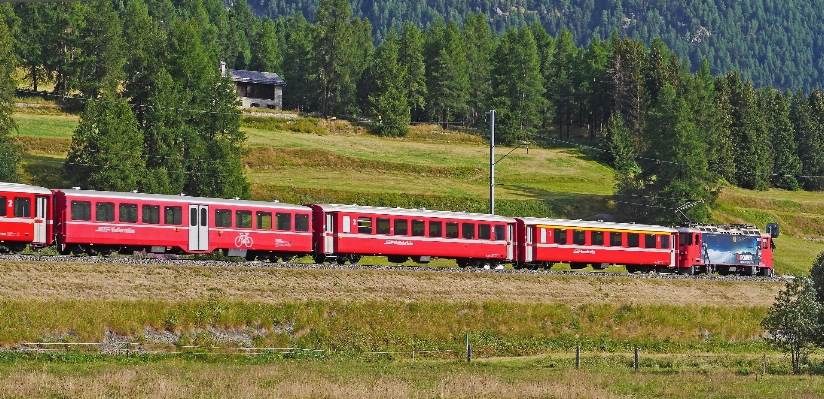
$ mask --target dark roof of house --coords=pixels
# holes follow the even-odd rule
[[[277,74],[269,72],[264,72],[241,70],[236,70],[230,69],[230,73],[233,81],[238,82],[242,82],[273,85],[276,86],[285,86],[286,82],[280,77]]]

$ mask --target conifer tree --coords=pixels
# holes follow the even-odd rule
[[[258,71],[281,73],[282,55],[280,51],[280,44],[278,39],[276,27],[273,21],[267,19],[261,22],[261,28],[257,33],[256,38],[252,44],[251,53],[250,69]]]
[[[796,178],[801,170],[801,164],[796,152],[797,148],[792,125],[789,116],[789,109],[786,98],[777,90],[762,90],[764,108],[763,112],[767,120],[767,126],[769,133],[773,161],[771,181],[775,187],[790,190],[796,190],[800,187]]]
[[[750,82],[742,82],[739,73],[728,73],[726,78],[730,92],[730,102],[732,113],[732,123],[731,134],[735,143],[733,154],[736,170],[734,180],[737,185],[743,188],[761,190],[768,188],[768,178],[770,174],[772,162],[769,151],[769,142],[764,117],[759,108],[756,94]]]
[[[428,31],[427,40],[425,44],[427,88],[427,110],[430,120],[438,121],[445,125],[456,119],[462,119],[466,114],[468,108],[467,103],[469,95],[469,66],[466,59],[462,39],[457,25],[454,21],[446,25],[442,19],[437,19]]]
[[[375,93],[369,96],[369,102],[373,113],[379,118],[375,129],[380,136],[396,137],[406,135],[410,118],[410,109],[407,101],[406,70],[399,62],[399,37],[392,28],[376,52],[372,75],[375,81]]]
[[[492,74],[492,104],[499,114],[498,125],[501,133],[498,137],[505,142],[513,142],[517,140],[529,140],[541,122],[542,116],[541,112],[544,108],[543,85],[540,67],[540,60],[535,41],[529,28],[524,27],[519,30],[512,28],[503,36],[494,56],[494,68]]]
[[[554,122],[555,114],[554,107],[555,103],[551,97],[553,94],[551,84],[553,84],[553,59],[555,52],[555,41],[546,31],[542,25],[536,23],[529,26],[535,40],[540,62],[540,70],[544,88],[544,109],[540,111],[542,115],[541,128],[547,128]]]
[[[51,26],[50,22],[51,10],[55,7],[51,4],[38,2],[23,2],[14,4],[14,10],[18,18],[27,21],[16,30],[17,52],[24,73],[23,80],[31,81],[33,90],[38,91],[40,83],[48,80],[50,73],[46,70],[47,56],[46,42]]]
[[[799,157],[802,162],[802,177],[805,190],[824,190],[824,94],[817,89],[810,92],[807,106],[796,106],[795,117],[796,133],[799,137],[798,141]]]
[[[313,28],[300,12],[296,15],[288,19],[285,24],[285,40],[286,46],[283,58],[290,61],[283,64],[283,78],[287,82],[289,89],[283,92],[283,108],[288,109],[295,109],[301,111],[315,110],[319,109],[315,90],[317,74],[311,66],[314,57],[313,50]]]
[[[84,22],[80,29],[77,45],[71,56],[71,65],[74,72],[69,81],[69,88],[76,89],[80,91],[84,97],[95,98],[103,92],[111,94],[116,93],[120,84],[124,78],[123,67],[125,60],[123,33],[121,22],[110,2],[101,2],[86,5],[84,15]]]
[[[317,74],[317,80],[320,102],[320,109],[324,118],[328,117],[330,112],[341,111],[340,96],[345,84],[349,83],[351,79],[349,65],[351,53],[352,33],[350,26],[351,8],[348,0],[321,0],[315,15],[313,53],[314,69]]]
[[[555,117],[555,121],[559,129],[559,137],[565,132],[568,139],[573,121],[573,115],[576,109],[574,102],[575,94],[575,72],[577,64],[577,49],[574,44],[571,33],[567,30],[563,29],[555,41],[555,51],[552,57],[551,71],[552,81],[549,86],[551,91],[551,97],[554,102]]]
[[[407,104],[411,110],[412,120],[419,120],[423,118],[423,111],[425,106],[426,90],[426,75],[423,54],[424,39],[422,33],[415,25],[408,21],[404,21],[403,28],[399,41],[399,62],[406,70],[405,76],[406,80],[405,84],[407,93]]]
[[[16,182],[18,178],[18,169],[21,157],[21,151],[18,144],[11,134],[18,128],[12,117],[14,102],[14,91],[16,87],[16,67],[18,62],[13,50],[13,37],[17,24],[17,19],[10,4],[0,4],[0,182]]]
[[[597,137],[602,136],[609,119],[611,119],[610,80],[607,74],[610,56],[608,50],[600,40],[593,37],[584,55],[580,75],[581,102],[584,106],[584,121],[590,130],[590,140],[595,141]]]
[[[129,191],[142,189],[140,183],[145,171],[145,165],[142,155],[143,138],[134,115],[126,101],[105,93],[101,100],[87,101],[78,126],[73,135],[72,142],[63,170],[65,181],[71,185],[94,190],[117,191]]]
[[[483,119],[485,109],[489,104],[491,88],[490,76],[492,68],[491,61],[495,43],[486,17],[482,14],[469,13],[466,17],[462,28],[462,32],[467,61],[470,66],[468,73],[469,85],[468,110],[469,124],[475,124]]]

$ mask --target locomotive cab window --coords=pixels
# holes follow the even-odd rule
[[[276,229],[282,231],[287,231],[291,230],[291,213],[276,213]]]
[[[165,206],[164,209],[164,223],[167,225],[182,225],[182,207],[176,206]],[[196,210],[195,213],[196,216]]]
[[[446,225],[446,237],[449,238],[457,238],[459,237],[459,233],[458,224],[457,222],[447,222]]]
[[[441,237],[442,235],[442,222],[440,221],[429,221],[429,237]]]
[[[119,204],[119,221],[127,223],[137,223],[137,204]]]
[[[87,221],[91,220],[91,202],[87,201],[71,201],[71,220],[82,220]]]
[[[407,235],[408,233],[408,221],[405,219],[395,219],[394,222],[394,234],[397,235]]]
[[[578,245],[585,245],[586,243],[586,231],[582,230],[574,230],[573,233],[573,244]]]
[[[4,196],[0,196],[0,216],[5,217],[7,214],[7,208],[6,197]]]
[[[679,245],[687,245],[691,244],[690,241],[690,235],[685,233],[679,233],[678,235],[679,241]]]
[[[390,222],[388,218],[377,218],[377,234],[382,234],[386,235],[390,234]]]
[[[565,229],[554,229],[554,241],[552,241],[556,244],[566,244],[567,238],[567,230]]]
[[[295,230],[304,232],[309,231],[309,216],[306,214],[296,214],[295,217]]]
[[[370,217],[358,217],[357,221],[358,225],[358,233],[363,234],[373,234],[373,219]]]
[[[610,246],[619,246],[617,247],[623,246],[623,237],[622,233],[618,232],[612,232],[608,235],[610,235]]]
[[[245,228],[247,229],[252,228],[252,211],[239,210],[235,212],[236,223],[235,224],[236,228]]]
[[[592,231],[591,233],[591,237],[592,245],[596,245],[603,246],[604,244],[604,232],[602,231]]]
[[[491,236],[490,228],[490,224],[479,224],[478,227],[478,238],[482,240],[489,240]]]
[[[114,203],[108,202],[97,202],[95,208],[95,220],[102,222],[112,222],[115,220],[114,207]]]
[[[645,248],[656,248],[656,235],[652,234],[646,234],[644,235],[645,239]]]
[[[31,217],[31,199],[29,198],[16,197],[14,200],[14,217]]]
[[[475,225],[472,223],[462,223],[462,238],[467,239],[474,239],[475,237]]]
[[[142,222],[149,224],[160,224],[160,206],[156,205],[142,205]]]
[[[506,239],[505,234],[505,226],[501,225],[496,225],[495,227],[494,225],[495,236],[495,240],[504,240]]]
[[[425,224],[423,220],[413,220],[412,223],[412,235],[415,236],[424,236],[425,234]]]
[[[262,212],[258,211],[256,214],[256,228],[263,230],[271,230],[272,226],[272,212]]]
[[[222,227],[231,228],[232,226],[231,214],[231,210],[221,209],[215,210],[215,227]]]
[[[627,233],[627,246],[630,247],[639,247],[639,234],[637,233]]]

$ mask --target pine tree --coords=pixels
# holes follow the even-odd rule
[[[730,92],[730,102],[732,113],[732,123],[731,134],[735,143],[733,155],[737,171],[734,180],[738,186],[749,189],[762,190],[768,188],[768,178],[770,174],[772,161],[769,152],[770,148],[765,125],[764,117],[759,108],[756,94],[750,82],[742,83],[739,73],[729,73],[726,78]]]
[[[378,116],[378,122],[375,130],[380,136],[395,137],[406,135],[410,118],[410,109],[407,101],[406,72],[404,66],[399,63],[399,38],[396,32],[392,28],[376,52],[372,75],[375,80],[375,93],[369,96],[369,101],[372,113]]]
[[[65,182],[87,189],[111,191],[130,191],[142,188],[139,183],[144,174],[145,164],[142,155],[143,138],[134,115],[125,100],[106,94],[98,101],[88,101],[72,138],[72,143],[63,168]]]
[[[86,5],[84,15],[84,22],[80,30],[76,48],[72,56],[71,66],[74,73],[69,81],[68,87],[79,90],[85,98],[95,98],[102,93],[116,93],[120,84],[124,77],[123,68],[125,61],[123,31],[118,15],[114,10],[110,2],[101,2]]]
[[[484,119],[483,114],[488,106],[491,89],[490,77],[492,68],[491,59],[495,43],[486,17],[482,14],[471,13],[466,16],[462,30],[467,62],[470,66],[469,71],[469,98],[468,103],[469,115],[469,123],[474,124]]]
[[[498,124],[501,133],[499,137],[505,142],[513,142],[517,140],[529,140],[542,120],[542,112],[544,108],[543,85],[540,67],[540,60],[535,41],[529,28],[524,27],[519,30],[512,28],[503,36],[494,56],[494,68],[492,74],[492,102],[499,115]]]
[[[427,114],[431,120],[440,122],[445,126],[450,122],[456,119],[462,119],[466,114],[468,109],[469,85],[469,66],[466,59],[462,38],[456,23],[445,24],[442,19],[438,19],[430,27],[425,45],[427,88]]]
[[[557,38],[555,44],[555,52],[552,57],[551,72],[552,77],[552,82],[549,86],[552,93],[550,97],[554,102],[555,117],[555,121],[559,129],[559,137],[563,135],[565,130],[566,136],[569,139],[570,131],[573,121],[573,117],[576,107],[574,103],[575,93],[575,73],[577,54],[577,49],[574,44],[572,36],[568,30],[563,29]]]
[[[585,110],[585,121],[590,132],[590,140],[594,141],[598,136],[602,135],[609,119],[612,119],[611,112],[611,91],[610,80],[607,74],[610,56],[609,52],[600,40],[593,38],[584,56],[582,64],[580,91]]]
[[[645,146],[641,139],[645,123],[645,118],[649,104],[649,96],[646,90],[645,78],[643,72],[646,68],[647,57],[645,47],[640,41],[628,39],[622,40],[616,37],[612,39],[611,47],[613,45],[614,52],[608,73],[610,77],[612,89],[612,109],[621,113],[622,117],[632,136],[635,146],[639,151],[643,151]]]
[[[252,46],[252,56],[250,66],[251,70],[280,73],[282,60],[281,56],[275,23],[269,19],[262,21],[262,26]]]
[[[40,83],[49,80],[49,73],[46,69],[46,42],[51,26],[49,16],[52,5],[39,2],[24,2],[14,4],[14,9],[17,16],[27,22],[21,25],[16,31],[17,51],[24,74],[23,79],[31,82],[33,90],[37,92]]]
[[[314,68],[317,74],[317,80],[320,97],[321,112],[324,118],[328,117],[330,113],[339,110],[341,105],[335,101],[340,99],[341,90],[346,83],[350,81],[349,69],[350,55],[352,39],[350,25],[351,10],[349,2],[345,0],[321,0],[315,15],[313,54]]]
[[[608,122],[604,139],[601,144],[603,159],[606,163],[614,169],[619,181],[625,180],[634,181],[636,176],[641,171],[635,159],[636,158],[635,149],[630,137],[629,131],[626,127],[619,113],[612,114]]]
[[[124,95],[133,105],[138,122],[142,125],[147,106],[151,104],[148,100],[148,96],[154,85],[159,71],[163,69],[164,61],[164,47],[165,37],[156,20],[149,15],[149,10],[143,0],[132,0],[127,4],[123,19],[123,36],[125,43],[126,58],[124,68],[126,77],[123,83],[125,87]]]
[[[311,66],[312,61],[314,58],[312,45],[314,41],[312,27],[304,17],[299,13],[286,21],[285,28],[285,46],[284,59],[290,61],[283,64],[283,77],[288,85],[288,90],[284,90],[283,97],[284,109],[295,109],[300,111],[315,110],[319,109],[315,90],[317,75]]]
[[[802,172],[804,183],[804,187],[808,190],[824,190],[824,95],[820,90],[816,89],[810,93],[808,101],[808,108],[803,110],[798,110],[801,112],[807,111],[808,124],[809,130],[803,131],[797,127],[796,134],[801,136],[798,141],[799,157],[802,162]],[[803,126],[803,122],[798,124]],[[798,118],[802,120],[803,116]]]
[[[777,90],[764,90],[762,94],[764,107],[763,112],[767,120],[767,126],[769,133],[771,148],[773,157],[772,174],[771,180],[774,186],[780,188],[788,190],[799,190],[799,184],[796,178],[801,170],[801,163],[796,153],[797,147],[795,141],[792,124],[790,120],[787,99]]]
[[[423,54],[424,39],[422,34],[415,25],[408,21],[404,21],[403,26],[403,30],[400,37],[399,53],[399,61],[406,71],[405,75],[406,79],[405,83],[407,94],[407,104],[410,108],[413,120],[418,120],[423,117],[423,110],[425,106],[426,88],[426,75]]]
[[[18,129],[12,117],[14,102],[14,91],[17,85],[16,78],[16,68],[18,61],[13,51],[13,36],[18,22],[10,4],[0,4],[0,182],[16,182],[18,178],[18,169],[21,158],[21,149],[11,133]]]
[[[555,117],[554,102],[551,97],[553,93],[551,85],[553,81],[552,69],[555,50],[555,41],[546,31],[542,25],[536,23],[529,26],[535,40],[540,62],[540,69],[543,82],[544,96],[544,108],[541,112],[542,116],[541,128],[548,128],[553,122]]]

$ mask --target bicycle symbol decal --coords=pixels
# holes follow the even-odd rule
[[[250,248],[251,248],[253,244],[253,240],[252,237],[250,237],[248,233],[241,233],[235,240],[235,246],[239,248],[243,247]]]

